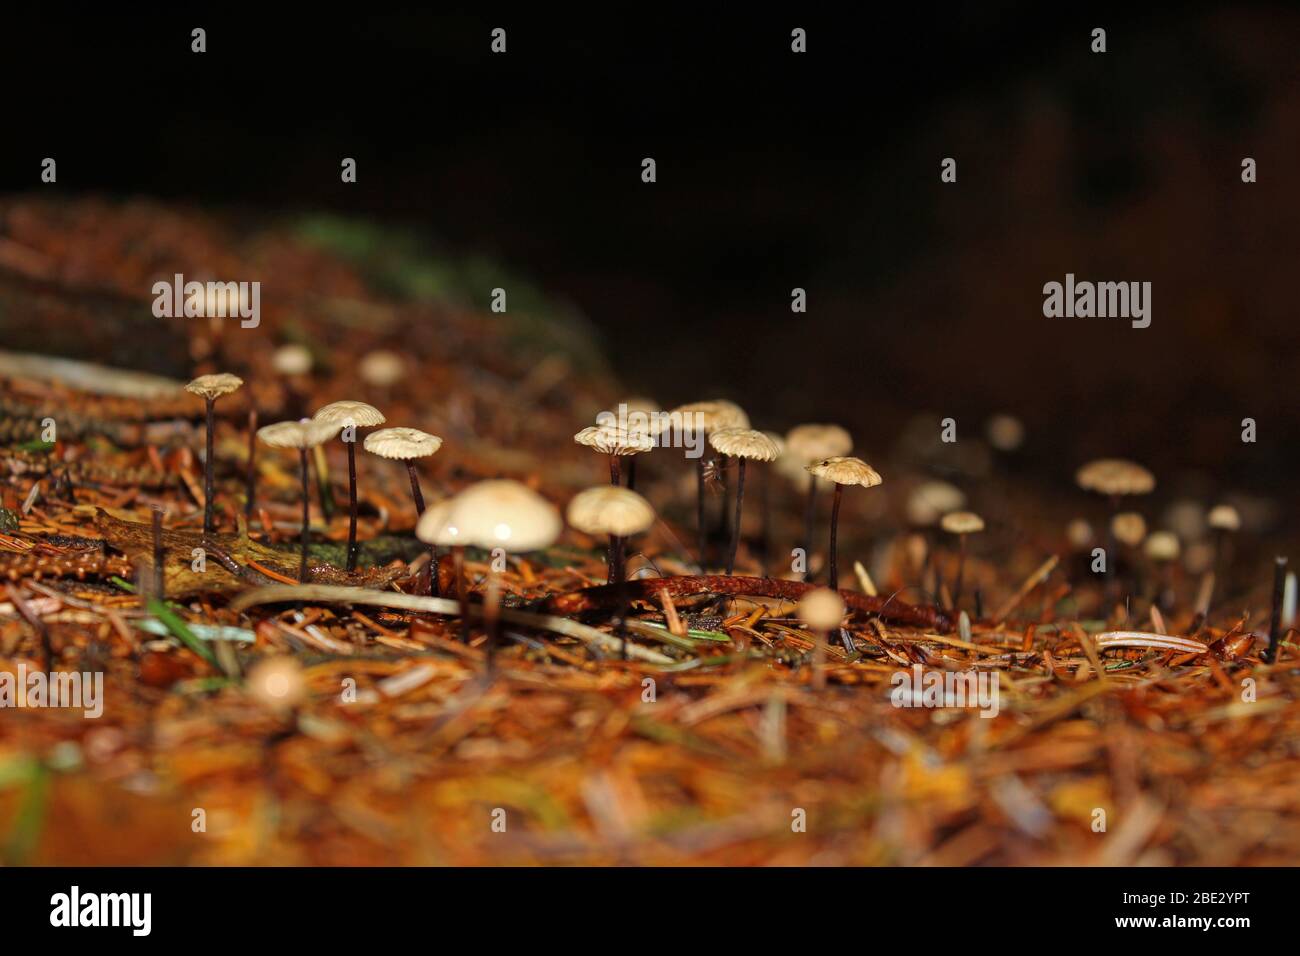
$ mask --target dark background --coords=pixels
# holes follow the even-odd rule
[[[231,9],[122,15],[12,16],[5,30],[5,192],[37,188],[41,156],[58,157],[60,192],[150,196],[251,213],[327,209],[426,229],[453,250],[489,255],[581,308],[598,329],[629,393],[649,393],[666,404],[723,394],[741,402],[761,428],[829,418],[850,424],[865,455],[889,446],[917,412],[976,431],[990,412],[1011,411],[1030,426],[1026,457],[1055,478],[1093,454],[1129,455],[1167,471],[1199,468],[1219,482],[1278,489],[1282,471],[1295,464],[1296,271],[1300,206],[1300,14],[1277,7],[1062,11],[1048,4],[986,3],[965,7],[749,10],[651,5],[592,13],[456,15],[426,12]],[[1081,279],[1153,281],[1153,326],[1136,331],[1124,320],[1043,318],[1041,287],[1071,271]],[[489,29],[507,28],[509,53],[489,54]],[[1259,444],[1240,444],[1240,419],[1259,420]],[[359,183],[339,182],[341,157],[358,158]],[[1089,53],[1091,27],[1107,28],[1109,53]],[[191,27],[208,29],[208,53],[189,53]],[[790,53],[791,27],[808,29],[809,53]],[[791,287],[807,289],[809,313],[790,314]],[[958,159],[958,183],[939,183],[940,159]],[[1259,161],[1259,183],[1240,182],[1242,156]],[[658,183],[640,182],[642,157],[658,160]]]

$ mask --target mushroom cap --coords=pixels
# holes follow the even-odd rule
[[[431,456],[441,448],[443,441],[440,437],[409,427],[390,427],[373,432],[366,436],[364,443],[365,450],[380,457],[396,460],[407,460]]]
[[[835,591],[825,588],[810,590],[799,602],[797,608],[797,615],[804,624],[817,631],[827,631],[839,627],[846,613],[846,606],[841,596]]]
[[[737,404],[721,399],[689,403],[677,407],[672,413],[680,415],[683,428],[693,428],[695,424],[695,416],[699,416],[699,428],[706,434],[726,428],[750,428],[750,422],[745,412]]]
[[[385,416],[375,407],[364,402],[351,400],[341,400],[326,405],[316,411],[313,417],[319,421],[333,422],[345,427],[349,424],[360,427],[369,427],[386,422]]]
[[[1066,537],[1071,546],[1077,549],[1084,549],[1093,540],[1093,531],[1091,526],[1084,518],[1074,518],[1067,524]]]
[[[395,352],[383,348],[366,353],[358,363],[358,374],[365,383],[373,387],[384,388],[394,385],[406,376],[406,367],[402,356]]]
[[[1210,527],[1216,530],[1235,532],[1240,530],[1241,524],[1240,514],[1234,506],[1226,504],[1220,504],[1211,509],[1207,518],[1207,522]]]
[[[459,538],[459,529],[447,523],[453,506],[453,498],[447,498],[427,508],[420,517],[415,528],[415,535],[420,540],[436,546],[447,547],[466,543]]]
[[[185,387],[186,391],[204,398],[213,400],[235,391],[243,385],[243,380],[237,376],[228,373],[202,375],[189,382]]]
[[[1145,541],[1145,552],[1148,558],[1155,561],[1172,561],[1178,558],[1180,551],[1180,543],[1177,535],[1170,531],[1154,531]]]
[[[937,480],[930,480],[919,485],[913,489],[906,502],[907,517],[914,525],[927,526],[935,524],[943,516],[949,512],[962,510],[966,503],[966,496],[961,490],[948,482]]]
[[[990,444],[999,451],[1012,452],[1019,448],[1023,443],[1025,435],[1025,429],[1023,423],[1017,417],[1004,413],[998,413],[989,418],[986,424],[986,435]]]
[[[847,456],[852,449],[853,441],[849,433],[840,426],[832,424],[804,424],[793,427],[786,435],[786,443],[789,454],[796,459],[802,459],[801,465],[833,457]]]
[[[647,530],[654,524],[656,517],[653,507],[643,496],[626,488],[603,485],[586,489],[575,496],[568,505],[566,515],[569,524],[586,534],[606,534],[622,537],[641,533]]]
[[[305,697],[307,688],[302,666],[293,656],[281,654],[261,659],[251,668],[246,679],[246,686],[250,695],[261,704],[273,710],[287,710],[297,705]]]
[[[651,451],[655,446],[655,441],[648,433],[636,431],[627,431],[612,425],[587,426],[574,435],[575,442],[606,454],[624,456]]]
[[[780,447],[763,432],[748,428],[726,428],[712,432],[709,436],[709,444],[718,452],[727,456],[769,462],[774,460],[780,455]]]
[[[1155,488],[1155,479],[1151,472],[1137,463],[1123,459],[1099,459],[1087,463],[1078,469],[1075,482],[1083,489],[1107,495],[1137,495],[1150,493]]]
[[[340,424],[312,419],[304,419],[297,421],[285,421],[263,426],[257,430],[257,439],[270,446],[299,449],[315,447],[332,439],[341,429]]]
[[[290,343],[277,348],[271,358],[272,367],[278,374],[291,376],[306,375],[313,369],[314,361],[311,351],[305,346],[297,343]]]
[[[1120,543],[1130,547],[1135,547],[1140,544],[1146,535],[1146,523],[1142,515],[1136,512],[1122,512],[1114,516],[1111,523],[1111,532]]]
[[[625,407],[628,414],[639,413],[649,416],[661,412],[661,407],[654,399],[643,396],[635,396],[624,399],[620,404]]]
[[[856,457],[830,457],[806,466],[806,470],[815,477],[824,478],[840,485],[860,485],[864,487],[873,487],[881,484],[883,479],[868,463]]]
[[[778,463],[787,453],[787,445],[784,437],[777,432],[769,431],[762,432],[778,449],[777,459]]]
[[[943,516],[940,523],[943,530],[953,534],[962,535],[981,532],[985,527],[984,521],[978,514],[968,511],[955,511]]]
[[[538,494],[519,482],[505,479],[485,480],[469,487],[451,499],[440,524],[432,528],[426,526],[424,540],[482,547],[486,549],[501,547],[513,552],[524,552],[547,547],[555,541],[563,526],[558,510]]]

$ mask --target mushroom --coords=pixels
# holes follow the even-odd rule
[[[748,428],[750,424],[747,414],[738,406],[726,400],[709,400],[680,405],[670,413],[670,420],[679,421],[682,431],[699,432],[701,440],[713,431],[728,428]],[[702,569],[706,563],[705,483],[707,463],[702,453],[697,460],[697,514],[698,560]]]
[[[760,471],[760,497],[761,519],[759,549],[760,555],[760,567],[763,578],[769,575],[771,512],[771,500],[770,477],[771,469],[765,468]],[[775,432],[765,430],[764,434],[774,443],[778,450],[776,462],[780,462],[787,451],[784,437]],[[811,476],[806,477],[811,481]]]
[[[269,710],[282,714],[292,712],[306,696],[307,688],[302,666],[290,655],[280,654],[263,659],[253,666],[246,677],[246,688],[252,698]]]
[[[204,526],[204,535],[210,535],[215,529],[213,508],[214,448],[214,408],[216,399],[233,392],[242,386],[243,380],[235,375],[227,373],[202,375],[185,385],[186,391],[204,398],[206,409],[206,432]]]
[[[883,479],[870,465],[856,457],[831,457],[806,466],[806,470],[815,478],[824,478],[833,482],[835,486],[831,516],[829,551],[829,567],[828,586],[834,590],[838,586],[837,563],[837,524],[843,486],[848,485],[859,485],[865,487],[879,486]]]
[[[462,546],[471,545],[491,551],[498,547],[517,553],[542,549],[552,544],[562,529],[563,523],[556,508],[535,492],[517,481],[502,479],[480,481],[456,495],[426,524],[424,541],[457,541]],[[489,668],[497,641],[498,621],[494,614],[490,623],[487,651]],[[490,562],[490,587],[496,587],[495,562]]]
[[[830,631],[840,627],[846,612],[846,607],[842,597],[834,589],[818,588],[810,591],[797,604],[797,617],[815,634],[814,651],[814,688],[822,691],[825,687],[825,660]]]
[[[376,389],[389,389],[405,377],[406,367],[402,356],[395,352],[379,348],[364,355],[358,365],[358,374],[364,383]]]
[[[655,440],[647,433],[638,431],[624,430],[612,425],[597,425],[583,428],[574,437],[574,442],[594,449],[609,456],[610,485],[618,486],[621,482],[619,458],[623,456],[631,456],[652,450],[655,446]]]
[[[445,499],[424,511],[416,524],[415,533],[417,538],[430,545],[435,554],[438,547],[447,547],[452,550],[454,587],[460,608],[462,641],[468,644],[468,621],[465,613],[464,568],[464,544],[457,527],[448,523],[453,499]],[[431,573],[437,575],[436,563]]]
[[[808,474],[807,465],[830,458],[849,455],[853,443],[850,434],[840,426],[832,424],[803,424],[793,428],[786,434],[786,454],[785,463],[780,469],[796,481],[807,481],[803,549],[811,567],[812,544],[815,527],[817,482],[815,476]]]
[[[1154,532],[1145,539],[1145,554],[1155,567],[1160,581],[1157,603],[1166,609],[1172,605],[1172,567],[1180,555],[1180,540],[1174,532],[1162,530]]]
[[[391,427],[372,432],[365,439],[363,444],[366,451],[386,459],[403,461],[407,470],[418,521],[425,511],[425,504],[414,462],[418,459],[436,454],[443,444],[440,437],[409,427]],[[430,593],[438,594],[437,555],[436,545],[431,545]]]
[[[1076,471],[1076,482],[1082,489],[1105,495],[1109,498],[1112,517],[1118,510],[1119,498],[1126,496],[1149,494],[1155,488],[1155,479],[1151,472],[1137,463],[1124,459],[1098,459],[1085,464]],[[1108,557],[1112,548],[1108,548],[1107,577],[1113,580],[1115,562]]]
[[[959,541],[959,558],[953,594],[953,603],[954,609],[959,606],[963,585],[967,546],[966,537],[971,534],[982,532],[985,526],[983,520],[978,514],[968,511],[957,511],[944,515],[940,522],[943,530],[958,537]]]
[[[582,491],[570,501],[566,514],[569,524],[586,534],[603,534],[609,536],[607,584],[621,583],[624,579],[623,568],[624,538],[642,533],[653,525],[656,517],[653,508],[645,498],[630,489],[610,486],[598,486]]]
[[[722,455],[738,459],[735,512],[726,570],[727,575],[733,574],[740,533],[746,464],[747,460],[770,462],[776,460],[780,453],[780,447],[763,432],[747,428],[728,428],[715,431],[709,436],[709,444]]]
[[[662,410],[659,404],[652,399],[643,397],[630,397],[619,404],[626,414],[626,427],[628,431],[641,432],[652,435],[654,424]],[[626,473],[626,487],[635,491],[637,459],[634,455],[628,459]]]
[[[297,421],[286,421],[264,426],[257,433],[259,440],[271,447],[293,448],[299,451],[302,498],[302,518],[299,579],[302,584],[307,582],[307,557],[309,537],[309,505],[308,450],[318,446],[331,439],[338,432],[340,425],[309,419]]]
[[[1209,528],[1213,531],[1214,547],[1213,567],[1216,581],[1225,581],[1232,562],[1231,536],[1241,529],[1241,518],[1237,509],[1229,504],[1221,504],[1213,507],[1208,514],[1207,521]]]
[[[341,436],[348,454],[349,494],[349,531],[347,553],[347,571],[355,571],[357,555],[357,487],[355,457],[356,427],[370,427],[384,423],[386,419],[376,408],[364,402],[348,400],[341,400],[329,404],[317,410],[314,416],[316,420],[337,423],[341,428]]]

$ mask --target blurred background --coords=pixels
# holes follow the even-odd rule
[[[893,448],[909,432],[937,435],[939,418],[956,418],[959,437],[981,434],[991,413],[1011,413],[1028,427],[1018,466],[1059,483],[1090,455],[1129,455],[1209,496],[1231,487],[1277,494],[1295,461],[1300,417],[1289,386],[1300,339],[1295,320],[1300,138],[1300,12],[1279,7],[1188,6],[1176,14],[1119,9],[1078,14],[1027,3],[986,3],[944,10],[719,15],[695,9],[603,17],[506,13],[470,17],[427,12],[328,16],[221,10],[158,14],[128,28],[110,16],[70,16],[58,24],[14,18],[3,73],[7,87],[4,193],[149,197],[251,218],[325,211],[418,230],[436,247],[498,263],[581,312],[630,393],[648,393],[666,405],[720,395],[740,401],[761,428],[832,419],[851,427],[866,458]],[[1153,324],[1142,331],[1121,320],[1043,318],[1041,286],[1070,272],[1083,279],[1153,282]],[[3,323],[7,348],[38,348],[47,332],[10,315]],[[40,159],[58,157],[58,186],[38,186]],[[507,28],[508,54],[489,53],[489,30]],[[189,53],[191,27],[207,29],[207,54]],[[358,159],[358,184],[340,183],[342,157]],[[808,30],[808,54],[790,53],[790,29]],[[1259,442],[1241,444],[1242,417],[1258,420]],[[940,183],[940,161],[957,158],[958,183]],[[1090,30],[1106,28],[1108,53],[1090,53]],[[789,311],[794,286],[807,290],[807,314]],[[1241,160],[1258,161],[1258,183],[1241,183]],[[655,158],[659,181],[642,184],[640,161]],[[162,349],[137,360],[165,365]]]

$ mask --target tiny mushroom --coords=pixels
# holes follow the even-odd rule
[[[308,419],[297,421],[286,421],[264,426],[257,433],[259,440],[271,447],[293,448],[299,452],[302,495],[302,513],[301,546],[299,580],[304,584],[307,580],[307,555],[309,536],[309,510],[308,451],[331,439],[338,432],[340,425]]]
[[[583,533],[595,535],[602,534],[609,536],[607,583],[614,584],[623,582],[624,540],[629,536],[645,532],[653,525],[656,517],[653,508],[645,498],[630,489],[611,486],[599,486],[583,490],[570,501],[566,515],[569,524]]]
[[[729,401],[718,399],[684,404],[672,410],[669,417],[683,433],[691,436],[691,440],[686,442],[688,450],[699,448],[706,437],[714,431],[729,428],[750,428],[748,416],[740,407]],[[697,459],[697,518],[698,562],[702,568],[706,563],[707,536],[705,514],[705,488],[708,463],[701,447],[701,453]]]
[[[1146,536],[1146,523],[1142,515],[1136,512],[1122,512],[1114,516],[1111,523],[1111,531],[1114,537],[1122,544],[1130,548],[1137,548]]]
[[[1173,605],[1172,580],[1172,569],[1180,554],[1180,542],[1178,536],[1171,531],[1162,530],[1151,533],[1146,539],[1144,547],[1147,558],[1155,565],[1160,580],[1158,602],[1163,607],[1167,608]]]
[[[379,410],[364,402],[348,400],[341,400],[329,404],[317,410],[314,416],[316,420],[337,423],[341,428],[341,437],[347,449],[349,482],[349,531],[347,553],[347,571],[355,571],[357,555],[357,486],[355,456],[356,432],[357,427],[371,427],[384,423],[386,419]]]
[[[928,480],[915,487],[908,496],[906,504],[907,519],[913,524],[922,527],[934,526],[946,513],[963,510],[966,503],[966,496],[962,491],[950,483],[939,480]]]
[[[424,539],[430,541],[454,541],[492,551],[498,548],[517,553],[542,549],[553,543],[562,529],[563,522],[556,508],[530,488],[516,481],[504,479],[493,479],[476,483],[453,497],[446,508],[437,515],[442,521],[431,520],[426,526]],[[499,621],[494,608],[489,608],[490,620],[487,654],[490,668],[498,637]],[[489,589],[498,588],[496,559],[490,562]]]
[[[805,467],[816,478],[823,478],[835,483],[830,529],[828,586],[834,590],[838,586],[837,563],[837,532],[838,516],[843,487],[847,485],[857,485],[869,488],[880,485],[883,479],[868,463],[856,457],[830,457]]]
[[[402,356],[395,352],[383,349],[379,349],[370,352],[363,356],[358,365],[358,374],[365,384],[378,389],[388,389],[395,385],[405,377],[406,367]]]
[[[605,454],[609,457],[610,484],[616,486],[621,483],[619,458],[625,456],[631,456],[652,450],[655,446],[655,441],[648,432],[621,429],[614,425],[596,425],[583,428],[574,437],[575,442]]]
[[[1241,529],[1241,518],[1237,509],[1229,504],[1219,504],[1210,509],[1207,519],[1208,527],[1213,531],[1214,543],[1213,568],[1216,582],[1225,580],[1232,564],[1232,547],[1231,536]]]
[[[279,713],[290,712],[299,705],[306,696],[307,687],[301,664],[292,655],[280,654],[261,659],[250,669],[245,684],[248,692],[256,701],[269,710]]]
[[[202,375],[185,385],[186,391],[199,396],[205,400],[206,421],[206,431],[204,523],[203,527],[205,536],[215,531],[213,504],[214,470],[214,408],[216,399],[233,392],[242,386],[243,380],[235,375],[227,373]]]
[[[825,688],[825,656],[830,632],[840,627],[846,612],[846,607],[842,597],[834,590],[826,588],[816,588],[806,593],[797,605],[797,614],[801,622],[814,632],[814,686],[818,691]]]
[[[982,518],[977,513],[966,511],[957,511],[944,515],[941,521],[941,526],[944,531],[959,536],[959,560],[954,587],[953,600],[954,608],[959,605],[962,592],[967,548],[966,537],[971,534],[982,532],[985,526]]]
[[[738,459],[735,512],[726,571],[729,576],[733,573],[740,534],[746,465],[748,460],[771,462],[777,459],[781,447],[763,432],[747,428],[728,428],[715,431],[709,435],[709,443],[719,454]]]
[[[808,473],[808,466],[813,463],[831,458],[848,455],[853,446],[852,436],[839,425],[814,423],[795,426],[786,434],[786,452],[778,469],[797,482],[806,480],[805,524],[803,546],[805,556],[811,556],[815,526],[817,481],[816,477]]]
[[[1082,489],[1108,496],[1112,517],[1117,511],[1120,497],[1150,494],[1155,488],[1155,478],[1149,470],[1139,464],[1125,459],[1109,458],[1091,461],[1080,467],[1076,473],[1076,482]],[[1106,575],[1114,582],[1114,561],[1108,560]]]
[[[390,427],[371,432],[365,439],[363,445],[366,451],[383,458],[402,461],[406,466],[418,521],[425,511],[425,504],[415,466],[415,460],[436,454],[442,446],[441,438],[414,428],[406,427]],[[438,590],[437,557],[436,545],[431,545],[430,592],[436,594]]]

